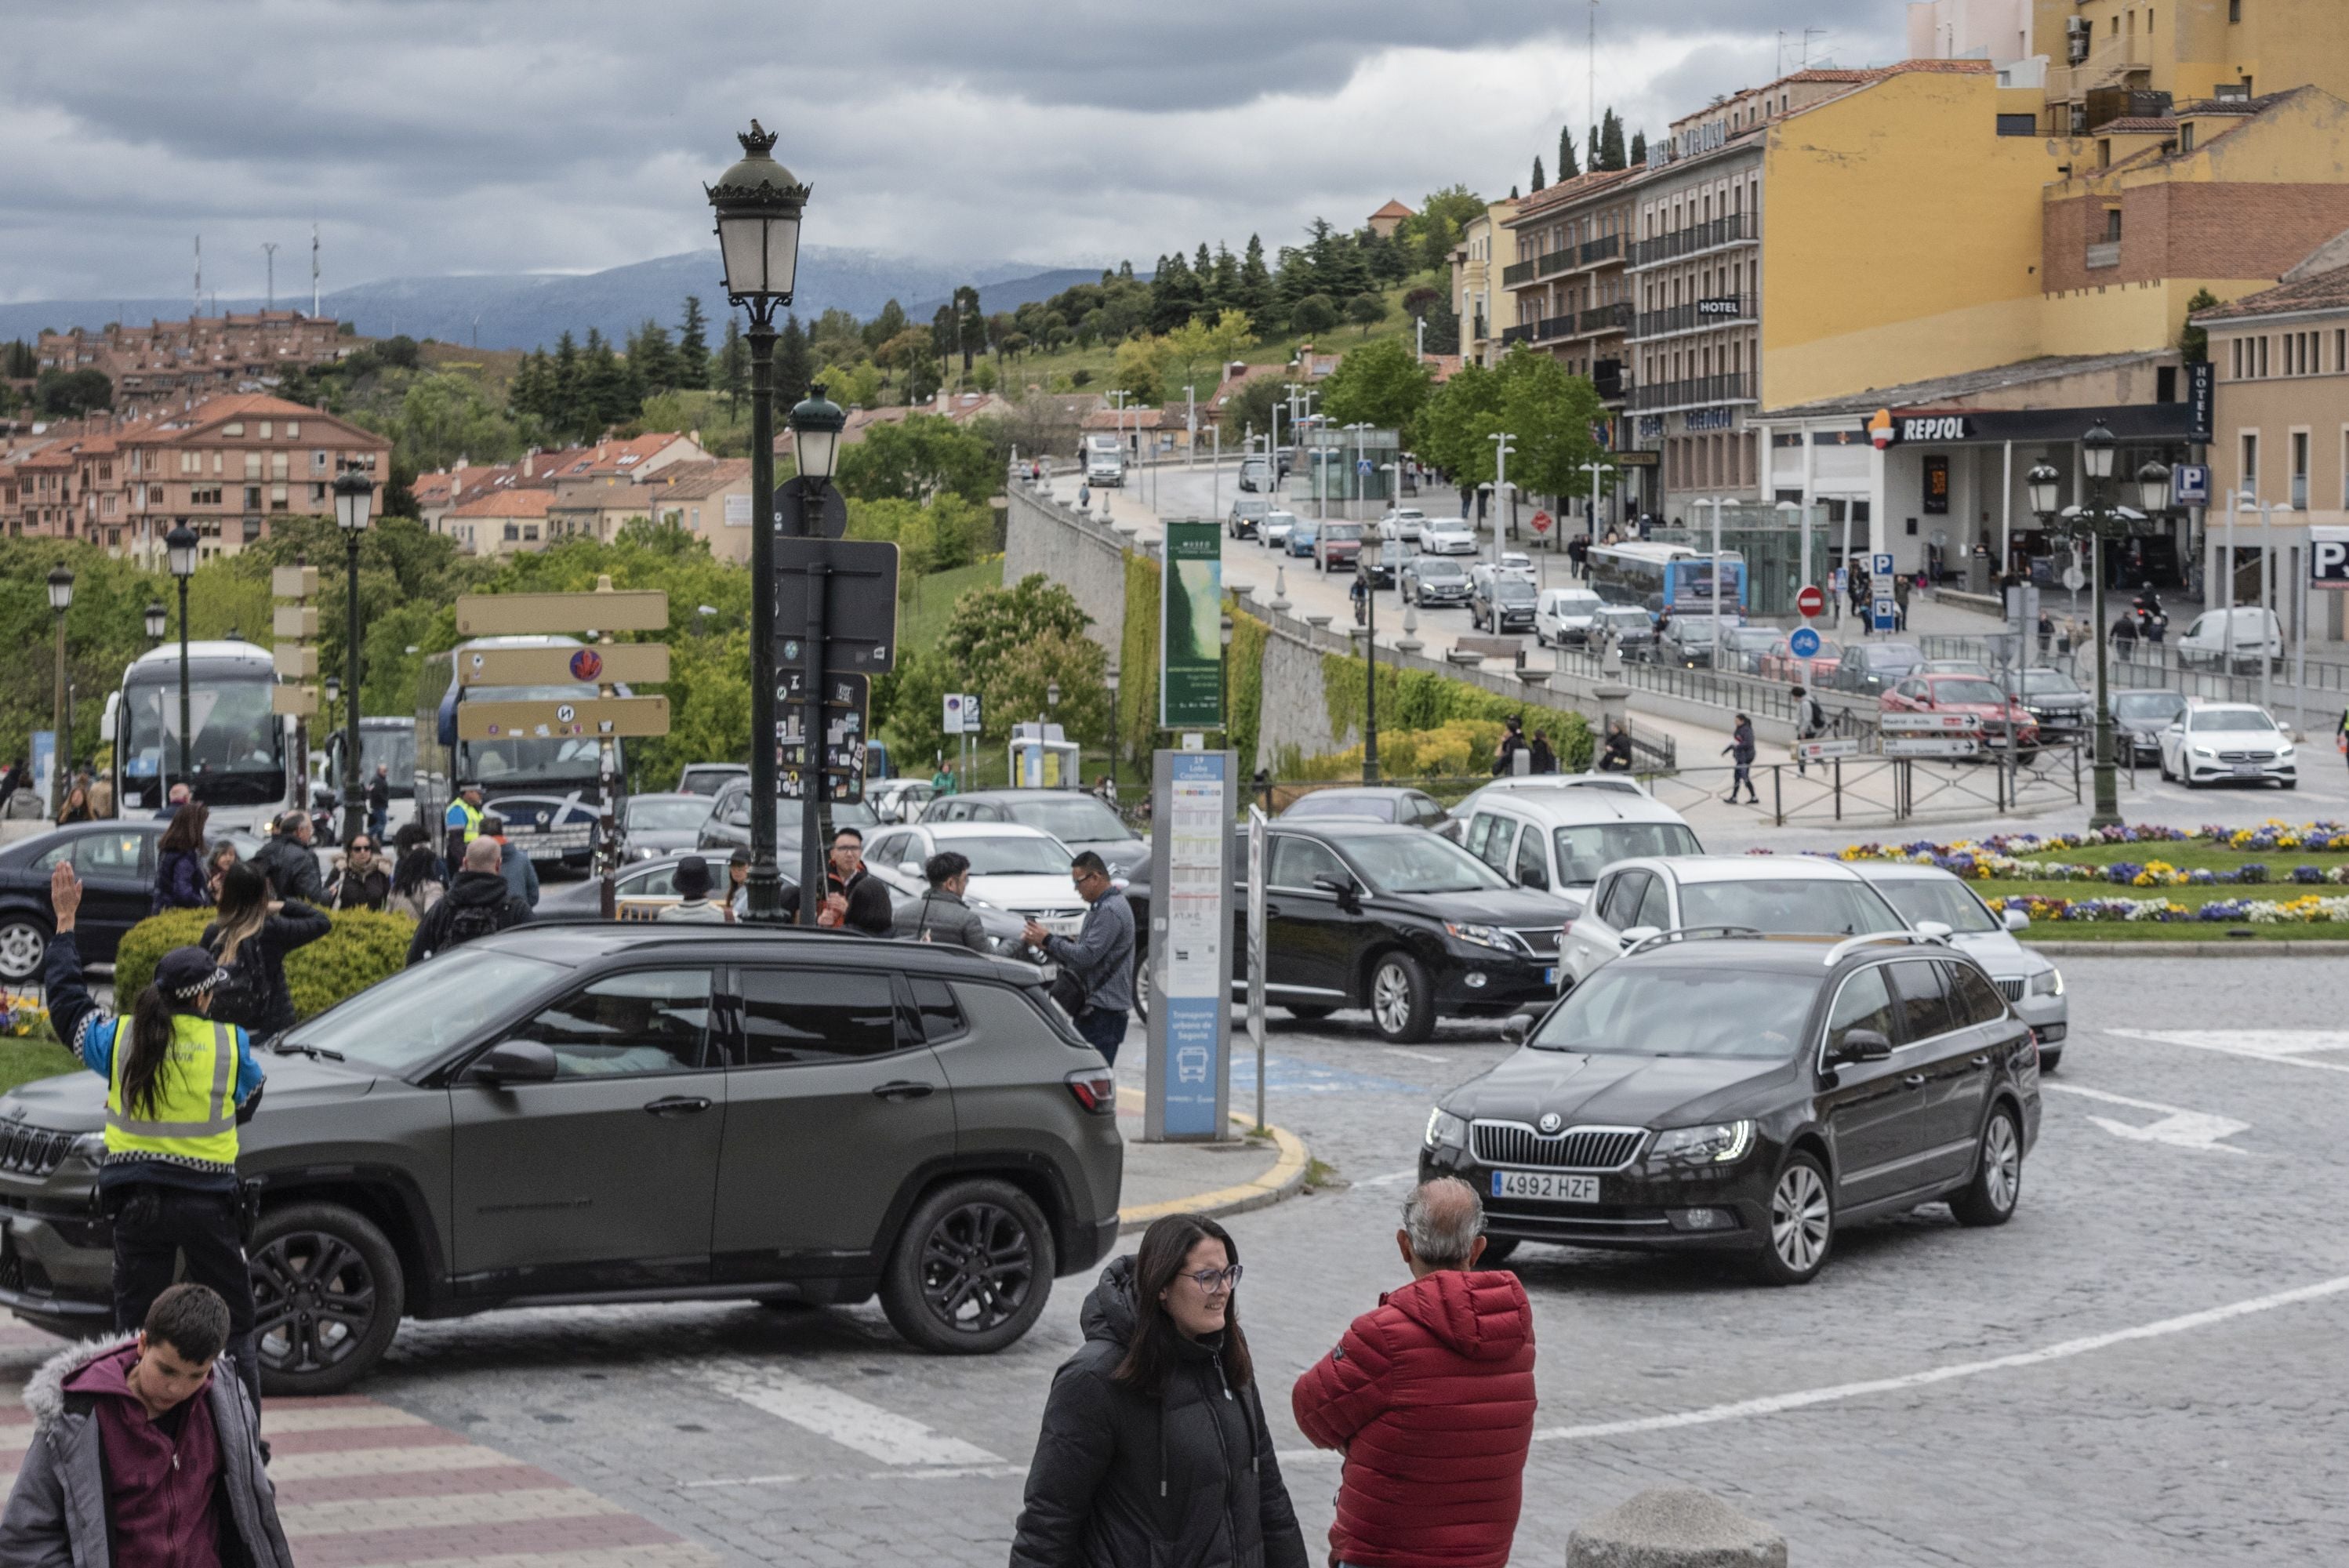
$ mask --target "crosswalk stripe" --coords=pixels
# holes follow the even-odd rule
[[[673,1369],[725,1395],[838,1444],[894,1466],[1001,1464],[999,1456],[834,1388],[769,1365],[724,1358],[672,1364]]]

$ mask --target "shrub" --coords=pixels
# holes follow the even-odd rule
[[[297,1018],[308,1018],[404,968],[414,923],[402,916],[363,911],[332,912],[332,930],[318,941],[286,956],[287,981]],[[208,910],[181,910],[143,920],[124,934],[117,953],[115,985],[120,1009],[127,1012],[132,998],[149,984],[162,954],[173,947],[196,944],[212,916]]]

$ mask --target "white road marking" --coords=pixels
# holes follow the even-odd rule
[[[923,1467],[860,1472],[776,1474],[734,1478],[712,1478],[676,1482],[678,1490],[837,1483],[853,1480],[876,1480],[893,1483],[907,1480],[1025,1478],[1028,1467],[1000,1463],[990,1465]]]
[[[1001,1465],[1001,1457],[828,1386],[768,1365],[722,1358],[704,1363],[674,1363],[673,1369],[738,1400],[841,1445],[892,1466]]]
[[[1418,1173],[1415,1168],[1385,1173],[1353,1183],[1360,1188],[1380,1188],[1396,1185],[1415,1180]]]
[[[2198,1112],[2069,1084],[2055,1084],[2042,1078],[2042,1091],[2076,1096],[2161,1114],[2161,1119],[2144,1127],[2091,1114],[2087,1119],[2112,1134],[2130,1140],[2159,1142],[2189,1149],[2252,1157],[2254,1152],[2217,1141],[2249,1129],[2249,1123],[2211,1113]]]
[[[2349,1062],[2315,1059],[2309,1053],[2349,1049],[2349,1033],[2332,1030],[2192,1030],[2161,1031],[2114,1028],[2101,1032],[2121,1037],[2147,1040],[2337,1072],[2349,1072]]]
[[[2115,1331],[2072,1339],[2034,1349],[1892,1377],[1769,1396],[1680,1412],[1604,1422],[1537,1429],[1532,1435],[1537,1442],[1612,1437],[1708,1425],[1920,1387],[1988,1373],[2057,1361],[2130,1343],[2160,1338],[2283,1307],[2349,1293],[2349,1274],[2306,1285]],[[1284,1464],[1338,1463],[1343,1457],[1333,1450],[1281,1450],[1278,1456]]]
[[[1383,1047],[1388,1053],[1423,1062],[1444,1064],[1453,1059],[1442,1055],[1398,1047]]]

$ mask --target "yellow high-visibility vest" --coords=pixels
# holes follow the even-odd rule
[[[130,1051],[130,1020],[119,1020],[110,1071],[104,1139],[108,1153],[141,1153],[179,1157],[233,1167],[240,1153],[234,1093],[239,1057],[233,1026],[194,1014],[178,1014],[172,1017],[173,1040],[155,1086],[154,1103],[140,1115],[134,1115],[124,1101],[124,1072]]]

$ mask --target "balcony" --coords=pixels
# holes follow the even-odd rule
[[[1710,222],[1694,224],[1668,234],[1633,244],[1629,263],[1634,268],[1641,268],[1734,244],[1758,242],[1758,228],[1744,214],[1734,214]]]
[[[1553,342],[1574,335],[1576,317],[1573,312],[1565,312],[1531,324],[1528,342],[1538,344]]]
[[[1630,393],[1630,407],[1633,412],[1654,413],[1678,408],[1707,407],[1755,400],[1753,377],[1749,375],[1737,374],[1700,377],[1637,387]]]
[[[1630,331],[1634,317],[1634,308],[1630,302],[1622,301],[1583,310],[1579,313],[1578,329],[1582,335]]]
[[[1573,247],[1568,246],[1537,258],[1536,275],[1540,278],[1547,278],[1572,268],[1576,263],[1576,253]]]
[[[1609,234],[1583,243],[1578,247],[1578,256],[1579,264],[1588,266],[1599,262],[1619,258],[1621,252],[1621,242],[1619,234]]]
[[[1517,343],[1529,341],[1537,324],[1518,324],[1504,329],[1500,340],[1504,348]]]
[[[2093,242],[2085,246],[2085,265],[2090,270],[2118,267],[2121,261],[2121,242],[2116,240],[2107,242]]]
[[[1638,314],[1634,335],[1642,340],[1754,321],[1755,303],[1752,295],[1718,295],[1692,303]]]
[[[1536,264],[1539,258],[1529,258],[1510,264],[1503,269],[1502,279],[1505,287],[1515,288],[1525,284],[1534,280]]]

